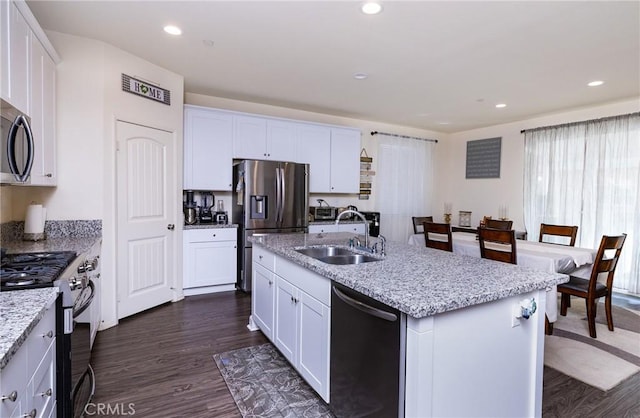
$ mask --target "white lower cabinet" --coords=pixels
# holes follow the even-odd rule
[[[265,251],[258,247],[254,247],[252,310],[253,321],[274,344],[307,382],[325,401],[329,403],[330,306],[330,280],[293,263]]]
[[[55,410],[56,398],[56,373],[55,302],[48,307],[44,316],[32,330],[27,339],[10,360],[0,375],[0,396],[4,399],[0,403],[0,417],[20,417],[25,416],[48,417]]]
[[[276,282],[275,279],[275,274],[259,264],[254,262],[253,264],[252,285],[252,316],[253,320],[256,324],[269,339],[273,341],[274,335],[274,306]]]
[[[183,234],[183,284],[185,296],[231,290],[235,289],[237,266],[237,228],[212,228],[206,229],[185,230]]]

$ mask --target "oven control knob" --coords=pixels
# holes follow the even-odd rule
[[[73,278],[70,278],[69,283],[70,288],[72,291],[77,289],[86,287],[85,280],[83,279],[79,279],[75,277],[71,277]]]

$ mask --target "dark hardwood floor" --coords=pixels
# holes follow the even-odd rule
[[[234,402],[212,358],[212,354],[268,342],[260,332],[250,332],[246,327],[250,309],[250,297],[240,292],[225,292],[216,294],[189,297],[182,301],[163,305],[121,321],[119,325],[99,333],[94,347],[92,363],[96,372],[97,386],[93,403],[109,404],[113,408],[127,408],[130,402],[138,417],[241,417]],[[603,392],[549,368],[544,368],[543,417],[640,417],[640,374],[636,374],[609,392]]]

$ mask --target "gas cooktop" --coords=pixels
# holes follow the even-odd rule
[[[0,272],[1,291],[30,289],[53,286],[53,283],[71,262],[76,258],[77,254],[71,251],[63,251],[59,252],[42,252],[15,254],[7,254],[1,259]]]

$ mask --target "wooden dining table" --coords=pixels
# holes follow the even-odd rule
[[[536,270],[569,274],[579,268],[584,268],[594,262],[598,250],[522,240],[516,240],[517,265]],[[476,234],[464,232],[452,232],[453,253],[475,257],[480,257],[479,243]],[[547,292],[546,312],[549,322],[555,322],[557,318],[557,289],[555,286]],[[414,245],[425,246],[425,239],[424,234],[414,234],[409,237],[408,243]],[[437,240],[446,240],[445,235],[431,234],[429,238]],[[501,244],[487,243],[487,246],[499,248]]]

